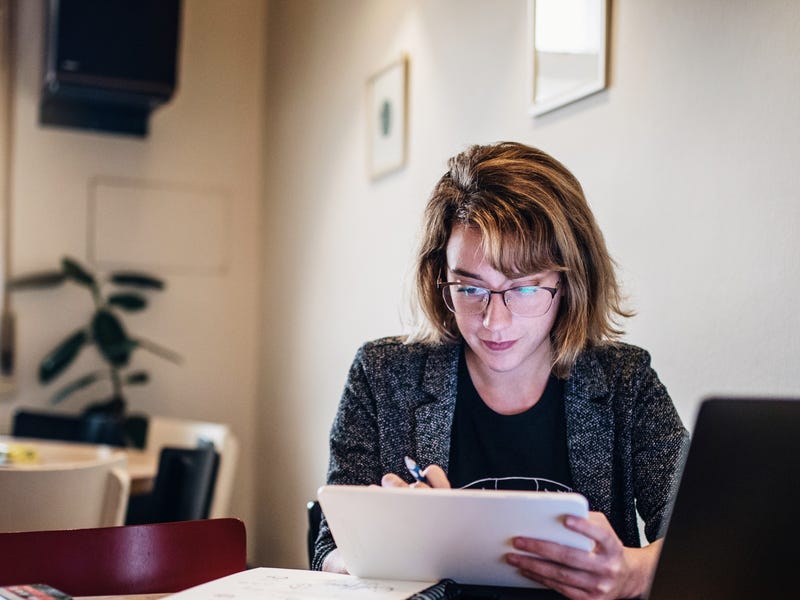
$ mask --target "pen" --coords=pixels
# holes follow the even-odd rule
[[[418,482],[424,483],[429,485],[428,479],[425,476],[421,471],[418,465],[411,457],[405,456],[404,458],[405,464],[408,470],[414,477]]]

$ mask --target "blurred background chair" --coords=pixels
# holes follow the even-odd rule
[[[153,490],[148,494],[131,496],[125,521],[127,525],[203,519],[208,517],[217,473],[218,455],[213,445],[208,444],[195,448],[181,448],[163,447],[160,452],[159,463]]]
[[[227,425],[223,424],[179,419],[156,416],[151,416],[149,420],[146,439],[146,450],[157,454],[164,447],[196,448],[211,443],[220,457],[209,509],[209,517],[216,518],[230,516],[230,504],[238,455],[238,440]]]
[[[77,415],[70,415],[57,413],[22,410],[18,410],[13,414],[12,429],[12,434],[16,436],[71,441],[85,441],[85,433],[83,420]]]
[[[24,409],[19,409],[14,413],[12,423],[12,436],[83,442],[143,448],[147,427],[147,419],[141,415],[130,415],[121,419],[102,414],[74,414]]]
[[[164,593],[171,593],[246,569],[246,534],[244,524],[238,519],[226,518],[145,525],[54,531],[42,531],[0,534],[0,585],[44,582],[72,596],[89,596]]]
[[[130,479],[125,467],[125,454],[111,452],[108,457],[70,463],[35,465],[18,465],[0,468],[0,531],[22,531],[110,526],[123,524],[129,495]]]

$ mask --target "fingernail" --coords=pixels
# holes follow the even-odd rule
[[[516,566],[518,566],[520,561],[519,556],[514,554],[508,554],[506,557],[509,564]]]

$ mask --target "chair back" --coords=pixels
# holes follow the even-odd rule
[[[246,535],[243,523],[237,519],[226,518],[145,525],[70,530],[11,533],[0,533],[0,585],[44,582],[73,596],[91,596],[172,593],[244,570],[246,566]]]
[[[12,423],[12,435],[19,437],[85,442],[118,446],[131,446],[142,448],[147,424],[146,419],[140,415],[131,415],[121,418],[100,413],[92,414],[71,414],[47,411],[20,409],[14,413]]]
[[[208,517],[210,504],[217,471],[218,456],[212,444],[197,448],[179,448],[165,447],[161,449],[158,469],[153,489],[151,494],[131,496],[125,524],[137,524],[204,519]]]
[[[85,426],[82,418],[78,415],[73,415],[50,412],[46,412],[23,410],[18,410],[13,414],[12,431],[13,436],[72,441],[85,441]]]
[[[233,491],[234,478],[238,456],[238,440],[229,427],[225,424],[152,416],[149,420],[147,432],[146,450],[155,453],[165,446],[173,447],[196,448],[212,442],[219,456],[219,462],[208,515],[213,518],[230,516],[230,503]]]
[[[97,458],[78,462],[19,465],[0,468],[0,532],[94,527],[120,525],[124,522],[130,486],[129,476],[125,468],[125,455],[120,453],[110,453],[107,458]]]

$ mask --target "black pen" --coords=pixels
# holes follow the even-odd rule
[[[416,481],[430,485],[428,480],[424,474],[423,474],[418,465],[411,457],[405,456],[404,458],[405,464],[408,470],[414,477]]]

